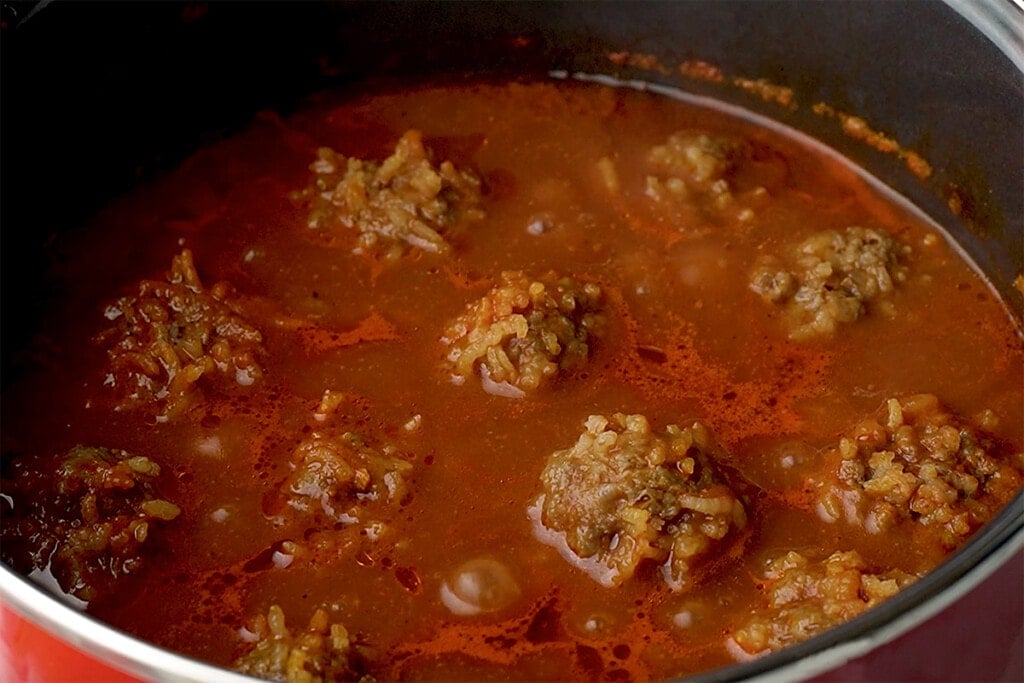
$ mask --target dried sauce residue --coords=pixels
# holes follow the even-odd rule
[[[881,152],[894,155],[901,160],[914,175],[921,180],[926,180],[933,175],[932,166],[919,154],[900,145],[896,140],[873,128],[863,118],[840,111],[827,104],[819,102],[811,106],[811,111],[820,116],[838,120],[844,133],[854,139],[862,141],[869,146]],[[680,63],[674,70],[688,79],[718,84],[727,83],[761,99],[766,102],[773,103],[795,112],[799,108],[794,89],[763,79],[754,79],[738,76],[727,77],[718,66],[699,60],[687,60]],[[609,62],[619,66],[630,67],[665,75],[673,72],[653,54],[622,51],[608,54]]]
[[[622,66],[628,66],[650,71],[655,71],[662,74],[670,74],[670,69],[663,64],[656,56],[646,53],[640,53],[624,51],[608,53],[608,58],[613,63]]]
[[[700,80],[713,83],[722,83],[725,79],[720,68],[704,61],[698,60],[688,60],[683,62],[678,66],[678,70],[681,75],[694,80]]]
[[[862,141],[869,146],[883,153],[892,154],[903,161],[911,172],[921,180],[926,180],[934,173],[931,165],[917,153],[903,147],[895,140],[881,132],[873,129],[864,119],[838,110],[831,106],[824,103],[816,103],[811,108],[813,112],[821,116],[839,121],[844,133],[854,139]]]
[[[755,95],[767,102],[772,102],[789,109],[796,109],[797,106],[794,99],[794,92],[792,88],[774,84],[765,79],[750,79],[738,77],[734,77],[731,82],[734,85],[747,92]]]

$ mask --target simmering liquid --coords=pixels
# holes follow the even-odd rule
[[[46,519],[18,543],[5,536],[4,560],[36,576],[51,570],[95,617],[156,644],[231,668],[261,635],[254,621],[278,605],[291,632],[303,630],[318,609],[345,628],[360,653],[356,671],[382,680],[657,679],[697,672],[759,654],[750,632],[752,615],[793,616],[772,602],[773,562],[793,551],[815,566],[836,552],[856,552],[864,574],[910,581],[940,563],[1019,487],[1024,427],[1022,336],[1007,310],[941,231],[886,189],[824,148],[781,128],[701,102],[591,84],[545,82],[440,85],[317,98],[295,115],[260,114],[247,131],[201,150],[173,173],[113,203],[89,224],[55,243],[50,280],[59,295],[3,400],[5,517]],[[540,478],[555,453],[574,448],[593,416],[643,415],[654,437],[700,422],[715,441],[696,460],[740,509],[715,531],[694,532],[702,545],[673,580],[681,530],[710,519],[674,502],[655,509],[650,486],[626,501],[619,488],[654,448],[605,481],[607,499],[568,487],[580,510],[543,511],[556,494]],[[111,577],[110,545],[53,560],[74,529],[98,523],[77,502],[60,511],[31,507],[28,479],[41,491],[58,490],[69,451],[78,446],[121,450],[159,465],[151,497],[176,506],[150,515],[115,578],[84,589],[94,576]],[[452,359],[461,331],[471,337],[478,303],[503,282],[501,273],[523,273],[526,284],[570,278],[579,297],[561,313],[579,353],[543,356],[536,382],[495,375],[502,359],[484,354],[465,371]],[[191,321],[162,327],[185,367],[212,358],[178,396],[166,358],[147,375],[123,359],[146,345],[121,326],[146,300],[171,301],[145,280],[205,294],[196,316],[210,325],[186,354]],[[867,444],[860,474],[842,470],[841,441],[865,445],[865,419],[898,433],[894,403],[908,424],[923,424],[912,397],[934,395],[941,424],[906,448]],[[634,538],[618,525],[622,506],[645,510],[657,538],[633,568],[608,574],[605,557]],[[435,171],[387,181],[384,165],[409,130],[444,183],[442,192],[406,185]],[[900,500],[898,487],[880,488],[878,452],[895,454],[908,487],[941,480],[947,508]],[[947,422],[953,460],[933,478],[921,467]],[[994,474],[962,473],[966,440],[981,442]],[[555,520],[569,517],[602,547],[589,556]],[[174,257],[190,252],[200,284],[167,275]],[[402,215],[440,235],[417,240],[396,229]],[[249,355],[225,361],[209,340],[222,338]],[[321,146],[333,150],[332,162],[315,168]],[[430,208],[408,198],[424,194],[444,203]],[[129,495],[108,482],[97,495]],[[786,630],[781,645],[801,638]]]

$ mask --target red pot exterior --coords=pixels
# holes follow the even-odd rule
[[[144,683],[142,680],[110,667],[100,660],[73,647],[57,637],[24,618],[8,606],[0,603],[0,680],[12,683],[108,683]]]
[[[821,683],[913,681],[973,681],[977,683],[1015,683],[1024,680],[1024,594],[1021,587],[1024,574],[1024,551],[1018,551],[1014,557],[983,583],[927,622],[864,656],[813,679]],[[18,683],[147,683],[141,679],[120,671],[77,649],[25,619],[9,607],[0,605],[0,680]]]

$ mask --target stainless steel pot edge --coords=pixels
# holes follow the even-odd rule
[[[244,683],[252,679],[232,671],[204,663],[152,645],[116,630],[61,602],[8,568],[0,565],[0,602],[66,642],[114,667],[154,683],[171,682],[196,683]],[[861,635],[834,645],[748,675],[740,672],[744,666],[734,665],[698,676],[692,680],[740,680],[761,683],[788,683],[809,678],[837,668],[900,636],[939,613],[982,583],[1015,554],[1024,550],[1024,497],[1018,496],[1011,504],[1016,510],[1005,538],[960,576],[893,618],[862,630]]]
[[[1024,72],[1024,0],[989,0],[983,3],[976,0],[942,0],[950,7],[973,25],[1009,58],[1020,72]]]
[[[760,683],[788,683],[809,679],[817,675],[834,670],[856,659],[897,638],[935,616],[981,584],[1013,556],[1024,549],[1024,522],[1008,540],[944,589],[904,612],[891,621],[868,631],[862,636],[795,660],[791,664],[777,667],[761,675],[757,675],[743,680]]]

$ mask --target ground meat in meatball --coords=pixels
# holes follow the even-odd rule
[[[483,215],[480,209],[480,181],[472,172],[457,169],[449,160],[434,166],[430,151],[423,146],[421,133],[411,129],[400,138],[392,155],[380,163],[343,156],[329,148],[319,148],[316,161],[309,167],[314,175],[310,185],[294,195],[311,206],[307,225],[316,231],[340,227],[360,232],[358,251],[382,254],[392,260],[403,254],[403,245],[408,245],[430,252],[445,252],[450,248],[444,237],[445,231],[464,220],[477,220]]]
[[[360,435],[347,430],[335,414],[340,404],[338,392],[327,391],[314,415],[314,430],[296,447],[291,464],[292,472],[282,486],[282,494],[292,508],[305,512],[318,508],[335,521],[351,523],[361,518],[361,508],[373,501],[396,503],[402,500],[407,491],[405,478],[413,467],[392,444],[373,447]]]
[[[593,337],[598,333],[603,319],[600,314],[601,290],[597,285],[551,274],[534,280],[519,271],[506,271],[501,274],[501,282],[481,299],[471,304],[465,313],[449,325],[442,342],[451,347],[447,357],[456,377],[462,378],[472,375],[478,368],[485,391],[511,397],[522,397],[559,373],[576,368],[588,358]]]
[[[725,177],[734,168],[742,150],[738,144],[727,139],[713,137],[704,133],[681,131],[671,135],[664,145],[654,146],[648,155],[649,161],[667,174],[679,178],[685,178],[696,184],[706,184],[713,183]]]
[[[303,631],[294,632],[287,627],[283,610],[277,605],[271,605],[266,616],[260,615],[247,630],[256,640],[255,647],[235,661],[234,668],[244,674],[262,679],[292,683],[309,683],[374,680],[365,674],[365,661],[360,647],[353,642],[346,628],[341,624],[330,624],[326,611],[318,608],[311,617],[308,627]]]
[[[143,545],[151,537],[153,525],[174,520],[180,513],[178,506],[159,497],[154,486],[161,470],[158,464],[147,458],[116,449],[75,446],[58,462],[55,475],[46,475],[17,460],[15,474],[4,482],[4,492],[13,502],[13,511],[5,516],[2,532],[4,561],[41,570],[47,567],[64,591],[86,601],[110,590],[114,581],[120,576],[138,571],[143,564]]]
[[[924,394],[901,399],[889,399],[881,418],[868,418],[840,440],[837,446],[827,453],[828,475],[815,482],[819,497],[819,512],[828,521],[842,520],[862,526],[871,533],[880,533],[903,521],[913,521],[933,531],[946,547],[954,547],[997,512],[1022,484],[1022,454],[1008,453],[983,433],[947,411],[935,396]]]
[[[171,269],[165,281],[145,280],[139,284],[137,295],[122,298],[107,308],[105,316],[116,325],[100,335],[97,340],[108,348],[110,370],[106,381],[122,398],[122,407],[155,404],[162,420],[175,416],[188,405],[188,397],[201,379],[219,373],[244,386],[250,385],[263,375],[257,359],[263,352],[261,333],[239,315],[228,284],[221,282],[208,289],[204,288],[195,269],[192,253],[186,249],[173,258]]]
[[[854,322],[873,308],[886,315],[892,315],[892,308],[888,298],[898,284],[906,281],[907,269],[902,260],[910,250],[882,231],[852,225],[841,232],[830,230],[817,233],[789,249],[782,257],[766,256],[758,260],[751,278],[751,288],[767,302],[783,307],[790,338],[798,340],[833,334],[839,325]]]
[[[605,585],[619,585],[632,577],[640,563],[646,560],[662,565],[662,574],[667,584],[677,591],[692,584],[695,565],[725,545],[725,539],[744,527],[746,518],[742,503],[715,471],[714,458],[723,454],[709,430],[697,420],[684,429],[672,424],[660,435],[652,432],[645,416],[616,414],[609,419],[598,414],[587,418],[585,431],[573,447],[552,453],[540,476],[544,492],[539,503],[542,526],[562,536],[569,550],[593,569],[595,578]]]
[[[727,178],[743,154],[742,146],[733,141],[697,132],[680,131],[671,135],[663,145],[652,147],[647,159],[658,174],[648,176],[646,192],[653,199],[660,201],[675,199],[685,200],[695,194],[707,196],[720,208],[732,201],[732,191]]]
[[[835,552],[823,561],[812,562],[799,553],[791,551],[769,562],[764,573],[764,589],[766,601],[763,607],[755,609],[751,619],[732,636],[734,640],[746,653],[754,654],[775,650],[807,639],[820,632],[849,620],[891,596],[914,581],[915,577],[899,570],[871,571],[857,552]]]

